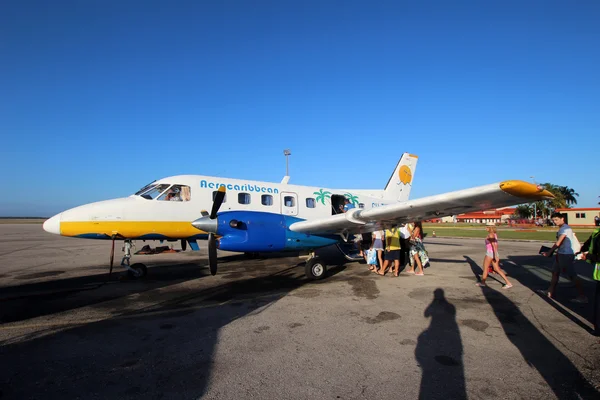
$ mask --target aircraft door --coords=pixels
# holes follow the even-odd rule
[[[281,214],[286,215],[296,216],[298,213],[298,197],[296,193],[288,192],[281,192],[280,196],[281,200]]]

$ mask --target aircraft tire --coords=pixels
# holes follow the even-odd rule
[[[144,264],[140,263],[135,263],[129,267],[139,272],[141,272],[141,275],[137,276],[134,275],[131,271],[127,271],[127,273],[130,278],[137,279],[141,279],[147,276],[147,268]]]
[[[326,266],[319,257],[314,257],[307,261],[305,267],[305,274],[308,280],[318,280],[322,279],[326,276],[327,270]]]

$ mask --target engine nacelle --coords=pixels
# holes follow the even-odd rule
[[[218,240],[217,245],[220,250],[239,252],[274,252],[279,251],[313,249],[330,245],[339,241],[338,237],[329,235],[322,236],[293,232],[287,228],[292,224],[303,219],[271,213],[250,211],[228,211],[218,214],[217,235],[221,236]]]

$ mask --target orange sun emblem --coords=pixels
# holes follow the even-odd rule
[[[411,182],[412,178],[412,172],[410,168],[406,165],[402,165],[399,170],[399,178],[401,182],[405,184],[409,184]]]

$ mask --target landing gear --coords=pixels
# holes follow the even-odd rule
[[[131,250],[134,245],[130,239],[124,240],[124,245],[122,249],[125,253],[123,257],[121,262],[121,266],[125,267],[127,271],[126,276],[133,279],[141,279],[147,275],[147,268],[144,264],[140,263],[135,263],[132,265],[130,265],[131,255]],[[114,243],[115,237],[113,237],[112,244],[110,263],[110,269],[109,278],[112,271],[113,266],[114,250]]]
[[[145,277],[147,274],[147,267],[142,263],[134,263],[133,265],[129,266],[128,267],[127,276],[131,278],[138,279]]]
[[[306,262],[305,269],[305,274],[308,280],[318,280],[322,279],[326,276],[327,270],[326,265],[322,261],[320,257],[312,255]]]

